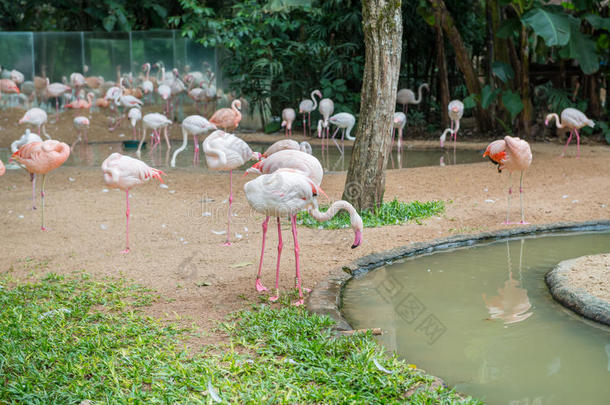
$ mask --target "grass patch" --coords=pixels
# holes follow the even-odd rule
[[[137,313],[137,308],[157,299],[151,292],[120,280],[93,281],[86,275],[71,279],[50,275],[35,283],[15,284],[5,276],[0,277],[0,403],[77,404],[86,399],[96,403],[192,404],[221,402],[244,403],[386,403],[406,401],[405,393],[411,390],[409,400],[413,403],[429,404],[436,403],[448,404],[463,401],[458,395],[446,389],[425,390],[431,379],[405,362],[385,353],[369,334],[336,338],[331,331],[332,322],[329,318],[308,314],[304,309],[287,306],[275,310],[266,305],[241,312],[221,325],[229,335],[231,344],[221,347],[205,347],[201,353],[186,353],[180,339],[189,337],[189,331],[165,324]],[[375,366],[373,359],[394,373],[386,374]],[[461,403],[479,403],[468,398]],[[95,309],[104,306],[103,313]]]
[[[382,204],[379,208],[372,210],[363,210],[360,214],[363,221],[364,227],[378,227],[386,225],[394,225],[404,223],[414,219],[418,224],[423,219],[440,214],[444,212],[445,206],[443,201],[435,201],[423,202],[415,201],[408,203],[395,200]],[[297,217],[298,224],[311,228],[326,229],[338,229],[350,227],[350,220],[347,212],[343,211],[327,222],[319,222],[306,212],[300,212]],[[320,210],[325,211],[329,206],[321,206]]]

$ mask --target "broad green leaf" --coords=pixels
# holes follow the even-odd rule
[[[570,22],[567,15],[548,11],[548,10],[540,8],[534,8],[525,14],[522,19],[523,23],[533,29],[536,34],[542,37],[548,46],[562,46],[567,44],[570,39]]]
[[[514,71],[510,65],[504,62],[499,61],[495,61],[492,65],[492,70],[493,74],[499,78],[505,84],[508,80],[512,80],[514,77]]]
[[[513,92],[509,90],[502,92],[502,102],[504,106],[511,115],[511,121],[523,110],[524,106],[519,95],[519,94]]]
[[[482,90],[481,97],[481,104],[484,109],[488,108],[495,99],[500,92],[501,91],[500,89],[496,89],[492,90],[490,85],[486,85]]]
[[[596,43],[587,35],[580,32],[579,28],[580,24],[579,20],[574,19],[571,23],[572,30],[570,43],[568,45],[570,58],[577,60],[583,72],[588,75],[597,72],[599,69],[599,56],[596,51]]]
[[[521,28],[521,21],[516,18],[512,18],[503,22],[503,23],[499,28],[497,32],[495,33],[496,37],[504,39],[508,38],[514,34],[519,32]]]
[[[610,18],[602,18],[602,17],[598,15],[589,14],[585,16],[585,18],[594,28],[599,29],[603,29],[607,31],[610,31]]]
[[[464,107],[467,109],[476,107],[477,103],[477,99],[476,95],[472,95],[472,94],[463,99]]]
[[[105,30],[109,32],[112,31],[116,22],[116,16],[112,14],[111,14],[103,20],[103,26]]]

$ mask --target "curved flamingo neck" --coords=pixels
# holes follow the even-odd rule
[[[564,128],[565,126],[565,124],[560,122],[560,119],[558,115],[559,114],[553,113],[551,115],[550,113],[551,119],[555,119],[555,121],[557,128]]]
[[[414,99],[414,104],[418,104],[421,103],[422,99],[422,88],[426,86],[425,84],[421,84],[418,89],[418,97],[415,101]]]
[[[310,95],[311,98],[313,102],[313,110],[316,110],[317,108],[317,101],[314,96],[316,95],[317,90],[314,90]]]

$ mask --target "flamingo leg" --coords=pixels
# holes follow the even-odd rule
[[[522,194],[523,194],[522,188],[523,176],[523,171],[521,171],[520,181],[520,185],[519,189],[520,193],[520,199],[521,215],[521,219],[520,224],[528,224],[528,223],[524,221],[524,213],[523,202],[523,198]]]
[[[507,210],[506,221],[502,223],[505,225],[506,225],[510,224],[509,220],[510,204],[511,197],[512,191],[512,187],[511,182],[512,172],[510,172],[509,175],[509,184],[508,199]]]
[[[126,190],[126,249],[121,253],[128,253],[130,252],[129,243],[129,219],[130,215],[129,196],[129,190]]]
[[[36,209],[35,202],[36,197],[35,196],[35,190],[36,178],[36,174],[32,173],[30,173],[32,185],[32,209],[34,210]]]
[[[133,139],[136,140],[136,126],[133,126]]]
[[[561,157],[564,157],[568,146],[571,141],[571,140],[573,136],[574,131],[573,129],[570,133],[570,135],[564,147],[563,154],[562,152]]]
[[[307,135],[310,136],[311,136],[311,121],[310,117],[311,113],[309,111],[308,114],[308,131]]]
[[[44,189],[46,178],[46,174],[43,174],[43,178],[41,190],[41,195],[42,215],[42,222],[41,229],[42,231],[46,231],[47,229],[45,226],[44,212],[45,204],[44,198],[45,196]]]
[[[395,130],[393,127],[392,132],[392,137],[390,151],[390,157],[392,165],[392,168],[394,168],[393,150],[393,146],[395,134]]]
[[[230,193],[229,200],[228,215],[227,234],[227,238],[224,244],[224,246],[229,246],[231,245],[230,238],[230,232],[231,212],[231,207],[233,199],[232,190],[232,170],[230,170]]]
[[[298,306],[303,304],[304,300],[302,291],[301,286],[300,265],[299,260],[299,253],[300,249],[298,244],[296,222],[296,213],[291,216],[291,221],[294,244],[295,259],[296,269],[297,287],[299,294],[299,300],[292,303],[293,305]]]
[[[280,219],[281,218],[277,217],[278,240],[278,251],[276,269],[275,295],[269,298],[270,301],[274,302],[279,299],[279,278],[280,264],[281,252],[283,247],[283,243],[282,239]]]
[[[266,235],[269,221],[270,217],[268,215],[263,222],[262,225],[263,232],[262,243],[261,253],[258,272],[255,283],[255,287],[258,292],[262,292],[268,290],[262,283],[260,280],[261,276],[265,246]]]
[[[168,150],[169,151],[171,147],[171,145],[168,134],[168,127],[167,125],[164,129],[164,135],[165,137]]]
[[[575,129],[574,131],[576,135],[577,141],[577,158],[581,157],[580,156],[580,138],[579,134],[578,129]]]
[[[88,144],[87,129],[84,129],[83,136],[84,134],[84,140],[85,144]]]
[[[341,149],[338,143],[335,138],[336,135],[340,128],[338,126],[334,132],[333,131],[332,139],[338,150],[341,152]]]
[[[303,132],[304,136],[307,136],[307,122],[305,113],[303,113]]]
[[[194,137],[194,163],[195,165],[198,164],[199,160],[199,152],[198,137],[197,135],[193,135]]]

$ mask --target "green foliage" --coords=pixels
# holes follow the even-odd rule
[[[562,13],[553,12],[549,9],[536,7],[527,12],[522,18],[523,23],[527,26],[533,29],[535,33],[543,38],[548,46],[563,46],[569,43],[571,30],[569,18],[566,14]]]
[[[225,346],[204,346],[200,351],[188,352],[184,344],[194,331],[167,325],[134,312],[138,306],[147,305],[157,298],[141,287],[130,285],[120,280],[93,281],[85,275],[70,279],[50,274],[38,282],[19,284],[5,276],[0,277],[0,403],[50,403],[77,404],[89,399],[93,403],[214,403],[212,391],[224,401],[235,403],[369,403],[401,402],[409,389],[417,388],[410,399],[415,404],[456,403],[476,404],[471,398],[462,399],[446,388],[430,389],[431,378],[395,356],[386,354],[369,333],[337,338],[331,331],[332,322],[329,318],[307,313],[305,309],[288,306],[277,310],[264,305],[238,314],[222,326],[230,342]],[[376,368],[373,359],[394,373],[386,374]]]
[[[423,202],[415,201],[408,203],[395,200],[383,204],[379,207],[373,210],[363,210],[360,214],[363,221],[364,227],[377,227],[388,225],[402,224],[411,220],[419,221],[426,218],[443,213],[445,208],[443,201],[437,201]],[[338,229],[350,227],[350,220],[349,215],[345,212],[341,212],[329,221],[323,222],[318,222],[306,212],[302,212],[297,215],[298,224],[311,228],[328,229]],[[321,206],[321,210],[327,208]]]
[[[502,103],[511,116],[512,121],[524,108],[520,95],[509,90],[507,90],[502,92]]]

